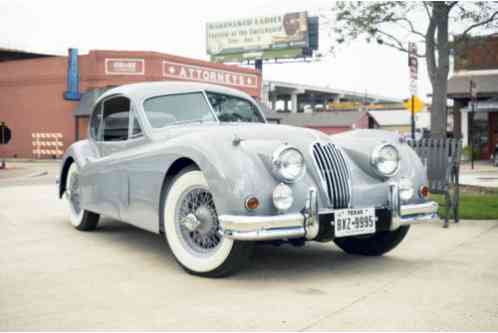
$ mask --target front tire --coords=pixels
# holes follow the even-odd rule
[[[167,194],[162,196],[166,201],[163,206],[163,216],[165,236],[176,260],[187,272],[196,275],[210,277],[220,277],[228,275],[240,269],[248,260],[253,244],[246,242],[240,242],[225,238],[219,232],[218,218],[212,195],[209,189],[205,178],[201,171],[188,168],[174,178]]]
[[[406,235],[410,227],[411,226],[402,226],[393,231],[385,231],[377,233],[367,238],[352,237],[340,238],[334,239],[335,244],[340,248],[347,253],[352,254],[370,256],[380,256],[390,251],[400,244]]]
[[[79,169],[76,163],[74,161],[70,166],[67,174],[66,183],[66,189],[64,193],[64,197],[67,202],[69,208],[70,222],[77,230],[86,231],[95,230],[98,224],[99,218],[99,214],[88,211],[81,208],[81,191],[79,175]]]

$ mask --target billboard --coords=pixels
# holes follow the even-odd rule
[[[212,58],[221,57],[225,55],[246,54],[252,54],[252,57],[256,58],[269,51],[281,51],[290,49],[297,50],[301,50],[309,46],[308,35],[308,17],[307,12],[299,12],[295,13],[288,13],[283,15],[263,16],[208,23],[206,24],[207,42],[207,52]]]

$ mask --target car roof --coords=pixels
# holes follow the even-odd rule
[[[100,96],[99,100],[112,95],[121,94],[125,95],[135,100],[153,96],[173,94],[185,93],[204,90],[224,94],[234,95],[243,98],[250,99],[251,96],[239,90],[218,85],[194,82],[182,81],[151,81],[123,85],[107,90],[104,94]]]

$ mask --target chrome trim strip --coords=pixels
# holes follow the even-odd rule
[[[319,214],[328,213],[334,213],[335,209],[327,209],[319,210],[316,189],[310,188],[303,212],[280,215],[268,216],[255,216],[223,215],[219,215],[220,230],[223,235],[230,239],[250,241],[256,241],[278,239],[300,238],[304,237],[309,240],[315,239],[319,231]],[[437,211],[438,209],[438,204],[434,202],[428,202],[420,204],[400,205],[398,184],[394,183],[389,186],[389,208],[392,216],[390,229],[394,230],[403,225],[409,225],[418,222],[429,222],[438,219]]]
[[[437,213],[439,206],[436,202],[432,201],[420,204],[408,205],[401,205],[400,210],[400,215],[403,217],[412,215],[425,214]]]

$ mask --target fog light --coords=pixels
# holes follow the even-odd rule
[[[283,183],[280,183],[280,184],[276,186],[273,192],[273,202],[275,207],[280,211],[285,211],[289,209],[292,205],[293,203],[293,198],[292,189],[287,185]]]
[[[408,179],[404,178],[400,180],[399,185],[399,191],[400,199],[404,201],[406,201],[410,200],[413,196],[415,191],[414,190],[412,182]]]
[[[421,197],[423,198],[427,198],[430,194],[428,186],[423,185],[423,186],[420,187],[419,192]]]
[[[245,205],[246,209],[251,210],[253,210],[259,207],[259,200],[255,197],[247,197],[245,201]]]

